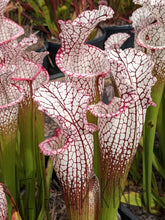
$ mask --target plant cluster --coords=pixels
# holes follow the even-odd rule
[[[115,11],[113,18],[110,19],[110,24],[120,24],[119,20],[123,20],[125,22],[130,23],[129,17],[132,13],[138,6],[134,4],[133,0],[126,0],[128,1],[122,0],[83,0],[55,0],[57,1],[49,0],[44,0],[42,1],[38,0],[32,1],[34,0],[13,0],[7,10],[8,12],[8,16],[13,18],[12,10],[13,11],[17,9],[18,13],[18,19],[16,19],[20,25],[24,24],[25,19],[27,23],[27,20],[39,29],[47,33],[49,38],[53,35],[57,38],[59,38],[60,28],[58,21],[63,19],[65,21],[69,19],[73,21],[79,14],[86,10],[92,10],[98,8],[99,5],[105,5],[110,7]]]
[[[29,19],[32,24],[39,27],[48,34],[49,38],[51,34],[57,38],[58,38],[60,31],[60,27],[58,23],[58,20],[63,19],[61,20],[66,20],[70,19],[73,20],[83,11],[87,10],[87,9],[91,10],[97,7],[97,5],[96,1],[92,0],[78,0],[80,1],[74,0],[75,1],[69,0],[56,0],[58,1],[50,0],[46,0],[42,1],[38,0],[32,1],[34,0],[13,0],[14,5],[19,5],[21,11],[22,17],[25,17]]]
[[[25,50],[37,41],[36,37],[32,35],[18,43],[16,39],[24,30],[4,16],[4,9],[9,0],[3,0],[0,6],[0,92],[1,99],[0,114],[0,182],[5,183],[0,185],[0,216],[4,219],[10,218],[21,219],[49,219],[48,207],[50,183],[53,167],[59,179],[69,219],[116,220],[119,205],[124,188],[128,173],[142,136],[144,153],[144,203],[151,213],[153,209],[151,203],[153,199],[164,207],[164,199],[159,197],[156,193],[156,184],[153,192],[151,188],[152,163],[156,165],[164,176],[164,172],[153,149],[156,124],[160,137],[162,158],[164,162],[164,138],[162,133],[164,124],[163,105],[164,93],[164,44],[162,32],[164,28],[164,12],[165,4],[163,0],[154,2],[142,0],[133,2],[144,5],[144,9],[149,11],[150,18],[144,17],[143,21],[152,22],[154,17],[157,22],[148,26],[137,34],[138,50],[132,47],[121,51],[120,47],[130,35],[120,33],[111,35],[105,43],[105,51],[84,42],[98,23],[113,18],[114,12],[109,6],[101,5],[98,9],[83,11],[73,20],[59,21],[61,46],[56,56],[56,62],[59,68],[65,75],[65,82],[49,81],[48,73],[42,66],[42,60],[46,53],[29,52]],[[52,118],[58,125],[55,136],[44,140],[44,113]],[[115,95],[108,104],[102,102],[105,77],[110,74]],[[135,13],[132,22],[138,30],[141,23]],[[39,11],[42,3],[48,6],[48,1],[40,1],[36,7]],[[77,10],[87,3],[92,4],[92,1],[82,1],[82,5],[77,5]],[[44,155],[50,156],[46,167]],[[6,200],[5,193],[9,195],[10,201]],[[50,1],[53,7],[58,2]],[[75,0],[73,4],[79,4]],[[157,120],[159,115],[161,120]]]
[[[131,19],[132,19],[136,37],[135,48],[143,51],[154,61],[154,65],[153,74],[157,79],[156,83],[152,89],[152,96],[153,100],[156,104],[156,107],[149,107],[146,116],[145,123],[143,131],[143,135],[141,141],[137,158],[139,158],[141,154],[140,151],[142,151],[143,175],[142,184],[144,201],[144,205],[150,213],[159,213],[160,209],[165,209],[164,194],[164,184],[159,188],[158,176],[163,180],[165,177],[164,165],[165,163],[165,156],[164,145],[165,147],[164,132],[164,86],[165,82],[164,67],[165,64],[164,59],[165,48],[164,43],[164,25],[165,21],[164,19],[165,3],[163,0],[157,1],[148,1],[142,0],[140,1],[136,0],[135,3],[143,6],[134,12]],[[140,166],[139,161],[133,164],[138,168],[132,173],[136,181],[141,181],[138,177],[137,172]],[[159,140],[158,145],[155,141],[155,138]],[[152,171],[156,170],[156,172]]]
[[[49,81],[49,76],[46,70],[42,67],[43,57],[48,53],[39,53],[25,51],[27,47],[37,42],[36,36],[32,35],[28,38],[24,38],[19,44],[16,39],[17,38],[24,33],[24,29],[3,15],[5,7],[9,0],[6,0],[1,2],[0,13],[0,66],[0,149],[0,182],[3,182],[7,186],[19,209],[21,215],[23,219],[36,219],[37,216],[42,220],[46,213],[48,201],[45,199],[49,198],[49,187],[45,187],[49,184],[45,171],[45,161],[40,152],[37,146],[44,138],[44,124],[43,115],[38,110],[32,99],[33,92],[40,86]],[[8,219],[14,218],[13,214],[12,207],[8,199]],[[40,193],[38,189],[42,189]]]

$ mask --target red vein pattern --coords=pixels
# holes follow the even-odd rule
[[[134,3],[142,5],[145,7],[146,7],[151,11],[153,15],[156,19],[157,20],[161,23],[164,24],[165,22],[165,12],[164,14],[165,8],[165,1],[163,0],[134,0]]]
[[[131,17],[130,18],[131,22],[132,20],[132,24],[135,30],[135,33],[139,33],[139,31],[145,27],[146,27],[152,23],[156,19],[152,14],[150,10],[146,7],[144,6],[139,8],[133,12]]]
[[[130,37],[130,35],[126,33],[116,33],[118,34],[113,34],[106,40],[105,45],[105,50],[117,49],[121,47],[124,42]]]
[[[3,189],[2,185],[0,185],[0,219],[3,220],[8,220],[8,209],[7,202],[4,190]]]
[[[23,38],[23,40],[19,43],[19,47],[17,44],[18,50],[19,52],[21,47],[21,50],[23,54],[22,56],[27,59],[31,60],[36,63],[40,65],[44,64],[43,63],[43,60],[45,56],[49,54],[50,53],[46,51],[44,52],[38,52],[40,53],[33,51],[26,51],[27,48],[32,45],[37,43],[38,39],[36,36],[37,35],[32,34],[27,38]]]
[[[143,6],[144,7],[139,8],[133,12],[131,17],[130,18],[131,22],[132,20],[132,26],[134,27],[135,31],[135,35],[134,46],[135,48],[140,50],[144,52],[145,51],[143,47],[139,46],[136,41],[138,35],[141,30],[149,25],[153,22],[154,22],[156,18],[153,16],[151,12],[147,7]]]
[[[29,104],[30,100],[30,86],[28,85],[32,84],[33,93],[37,88],[38,88],[45,83],[49,82],[49,76],[46,70],[42,66],[35,62],[36,61],[40,63],[42,63],[43,56],[44,57],[47,53],[39,53],[25,51],[26,48],[37,41],[36,37],[33,35],[31,35],[30,38],[26,38],[21,41],[18,45],[14,47],[15,46],[4,44],[0,45],[0,61],[2,65],[11,65],[9,66],[15,65],[16,67],[15,72],[14,70],[11,76],[10,76],[13,81],[24,90],[25,94],[24,100],[24,104]],[[33,57],[34,61],[29,60]]]
[[[4,10],[9,1],[10,0],[1,0],[0,5],[0,44],[4,43],[4,42],[6,43],[11,42],[13,44],[16,42],[12,40],[14,40],[24,33],[24,29],[11,20],[5,17],[4,18],[3,12],[4,14]]]
[[[165,53],[165,49],[164,36],[165,32],[163,26],[158,23],[154,24],[153,24],[142,30],[139,34],[137,39],[137,43],[142,47],[146,48],[146,52],[151,58],[155,63],[154,72],[155,76],[164,77],[165,75],[164,69],[165,65],[165,59],[164,61]],[[146,37],[147,35],[147,39]]]
[[[157,23],[152,24],[141,30],[137,38],[137,43],[142,47],[146,48],[146,52],[151,58],[155,63],[154,72],[152,73],[156,76],[163,77],[164,79],[164,74],[165,59],[164,61],[165,53],[165,45],[164,36],[165,32],[164,28],[165,20],[165,2],[163,1],[147,1],[146,6],[157,20]]]
[[[111,102],[108,106],[99,103],[95,106],[91,106],[92,113],[99,117],[98,122],[99,135],[101,159],[102,189],[109,188],[110,192],[114,189],[112,183],[116,185],[122,177],[126,176],[135,153],[140,139],[145,118],[146,111],[149,105],[153,104],[150,96],[151,88],[156,83],[156,78],[152,76],[153,63],[143,52],[132,49],[127,49],[123,51],[118,49],[109,51],[108,59],[111,63],[111,72],[117,86],[120,98],[113,98]],[[117,115],[114,112],[120,109],[121,103],[125,103],[126,107],[122,113]],[[110,183],[109,187],[106,183]]]
[[[93,132],[97,129],[96,126],[88,123],[86,118],[87,106],[89,101],[89,97],[84,90],[79,89],[74,85],[70,83],[52,82],[48,84],[39,88],[35,93],[34,97],[34,101],[39,104],[39,109],[47,114],[58,123],[61,128],[56,131],[56,135],[52,138],[46,140],[39,145],[43,154],[52,156],[54,168],[62,184],[63,191],[65,200],[66,201],[74,206],[81,207],[84,199],[87,192],[88,185],[92,170],[93,162]]]
[[[14,85],[12,85],[10,80],[8,77],[13,73],[14,69],[12,66],[4,66],[0,65],[0,129],[1,135],[5,135],[6,134],[15,132],[17,128],[18,105],[22,100],[24,95],[24,94],[22,90],[18,87]]]
[[[60,34],[61,41],[62,45],[56,56],[56,61],[57,65],[61,71],[65,73],[66,77],[66,81],[72,82],[81,88],[86,89],[91,98],[90,97],[90,102],[96,102],[96,96],[102,97],[103,83],[103,79],[109,72],[109,66],[106,61],[105,56],[103,51],[93,46],[84,43],[88,36],[100,21],[103,21],[112,17],[114,12],[111,8],[104,6],[100,6],[98,10],[86,11],[79,15],[73,22],[69,21],[59,21],[61,28],[62,32]]]

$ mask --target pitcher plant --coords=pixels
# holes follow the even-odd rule
[[[155,63],[152,73],[157,79],[156,83],[152,89],[152,96],[153,100],[156,104],[156,108],[152,107],[149,107],[146,117],[146,121],[144,126],[143,141],[143,180],[144,202],[146,207],[149,212],[156,212],[153,202],[164,208],[165,208],[165,204],[162,196],[160,196],[157,184],[155,177],[153,173],[152,164],[154,166],[162,178],[165,178],[164,168],[165,166],[164,135],[163,131],[164,129],[164,115],[163,111],[164,107],[164,93],[165,75],[164,68],[165,62],[164,57],[165,53],[164,34],[164,28],[165,20],[164,16],[165,8],[165,3],[163,0],[157,1],[147,1],[143,0],[139,1],[134,2],[141,5],[143,6],[137,10],[148,11],[147,15],[141,17],[146,17],[147,23],[145,22],[141,26],[138,31],[136,40],[139,48],[145,52],[151,59]],[[155,143],[156,132],[158,132],[159,140],[159,149],[160,155],[157,154],[154,147]],[[139,21],[139,17],[134,16],[133,25],[141,23],[141,21]],[[134,14],[139,13],[135,11]]]
[[[0,31],[1,40],[0,47],[0,79],[1,83],[0,87],[1,93],[1,126],[0,131],[1,139],[0,144],[1,160],[0,173],[2,174],[0,177],[1,181],[6,184],[15,200],[17,204],[23,219],[43,219],[46,214],[48,217],[48,209],[49,187],[46,187],[46,182],[51,183],[46,178],[45,159],[40,153],[38,146],[39,143],[44,140],[44,119],[43,114],[37,110],[37,106],[33,103],[32,96],[34,91],[41,85],[48,82],[49,78],[47,71],[42,66],[43,57],[48,53],[39,53],[26,51],[27,47],[37,42],[36,36],[32,35],[28,38],[24,38],[21,42],[17,42],[16,38],[25,32],[24,30],[16,24],[3,16],[4,9],[8,1],[2,1],[1,6],[1,14],[0,19],[2,19]],[[8,218],[11,219],[11,206],[8,201]],[[50,172],[52,170],[50,166]]]
[[[4,132],[7,137],[3,142],[3,127],[1,122],[0,133],[1,138],[0,147],[1,162],[0,171],[0,181],[6,184],[15,200],[20,212],[16,219],[39,219],[49,218],[48,205],[50,181],[53,166],[61,185],[63,196],[66,206],[69,219],[117,220],[117,212],[127,176],[141,136],[147,108],[151,105],[156,106],[151,97],[151,88],[155,85],[156,79],[152,72],[154,65],[153,61],[144,53],[135,49],[127,49],[123,51],[119,48],[129,36],[125,34],[116,34],[110,37],[105,43],[105,51],[85,43],[88,36],[99,22],[112,18],[114,13],[112,9],[102,5],[98,10],[84,11],[74,21],[59,21],[60,29],[61,47],[56,56],[56,62],[58,66],[65,75],[65,82],[49,82],[48,72],[42,67],[42,60],[47,53],[26,52],[27,47],[36,42],[36,37],[32,35],[18,43],[15,39],[22,33],[22,28],[15,37],[10,34],[3,35],[5,29],[0,28],[0,36],[4,36],[0,45],[0,88],[2,99],[1,118],[4,123],[4,128],[15,133],[12,143],[13,147],[10,152],[7,150],[8,142],[12,136],[9,132]],[[44,140],[44,113],[52,118],[58,125],[55,136]],[[108,105],[102,102],[104,83],[104,78],[110,75],[115,95]],[[4,8],[8,1],[4,1],[0,6],[1,18],[7,22],[3,24],[8,26],[8,20],[3,16]],[[10,168],[6,164],[10,161],[13,171],[13,179],[9,181]],[[16,107],[13,118],[10,112],[6,110],[9,106]],[[12,216],[12,207],[8,201],[8,217]],[[44,155],[50,156],[47,169],[46,170]],[[9,122],[14,124],[7,125],[7,115],[9,118]],[[9,98],[11,93],[16,99]],[[3,200],[3,205],[5,206],[7,200]]]
[[[106,41],[104,51],[85,43],[85,39],[92,29],[100,20],[113,15],[112,10],[105,6],[100,6],[99,10],[89,11],[84,12],[73,21],[59,21],[62,31],[60,35],[62,44],[56,56],[56,62],[58,66],[65,74],[65,83],[57,82],[51,82],[47,85],[40,87],[34,95],[34,100],[39,104],[39,109],[47,114],[57,122],[59,127],[55,136],[43,142],[39,145],[43,154],[52,156],[54,167],[61,184],[69,219],[117,219],[117,212],[127,175],[141,136],[147,108],[151,105],[155,105],[152,101],[150,94],[151,88],[156,83],[156,78],[152,76],[152,71],[154,64],[144,53],[134,49],[120,50],[119,48],[128,37],[127,35],[117,34]],[[104,77],[110,74],[116,90],[116,95],[107,106],[102,100]],[[99,182],[96,189],[100,188],[100,194],[91,196],[90,179],[91,175],[97,175]],[[91,202],[95,201],[95,216],[89,212],[89,203],[92,204]],[[84,102],[86,96],[88,97],[85,103]],[[99,203],[100,209],[97,208]]]

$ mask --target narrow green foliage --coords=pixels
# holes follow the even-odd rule
[[[18,193],[20,200],[19,204],[23,218],[24,220],[28,219],[35,220],[37,219],[42,220],[43,216],[47,216],[47,219],[49,220],[48,205],[49,192],[46,184],[48,180],[46,181],[45,161],[45,157],[42,155],[38,146],[40,142],[44,140],[44,117],[43,113],[39,112],[37,109],[37,105],[33,102],[32,97],[33,94],[32,89],[32,82],[29,82],[30,90],[31,91],[30,96],[29,103],[25,103],[20,107],[19,116],[20,145],[18,148],[18,155],[21,159],[20,161],[22,165],[16,167],[18,168],[17,173],[18,180],[17,187],[19,191],[20,187],[23,190],[21,194]],[[52,177],[49,175],[49,179]]]
[[[98,131],[97,131],[93,133],[94,143],[94,160],[93,165],[95,173],[97,176],[99,180],[100,183],[100,151],[99,144]]]
[[[156,204],[159,204],[164,210],[165,208],[165,197],[161,198],[160,196],[154,195],[156,194],[152,192],[153,199],[158,203]],[[159,211],[156,210],[155,212],[157,213]]]
[[[151,202],[152,194],[151,195],[152,190],[151,186],[152,174],[152,169],[153,153],[155,136],[157,120],[160,104],[164,88],[164,81],[158,79],[157,83],[155,85],[152,89],[152,98],[155,103],[156,103],[156,107],[150,106],[147,111],[145,125],[144,124],[143,143],[143,183],[144,197],[144,201],[148,211],[152,212],[151,206]]]
[[[163,174],[165,177],[165,146],[164,148],[165,144],[165,137],[164,133],[165,129],[165,89],[162,96],[162,98],[159,111],[157,123],[157,128],[159,137],[160,145],[160,151],[159,156],[162,166],[163,170],[164,168],[164,174]]]
[[[1,157],[1,162],[0,160],[2,171],[2,181],[6,186],[7,184],[8,188],[15,199],[16,199],[16,179],[15,175],[16,171],[15,170],[15,166],[12,165],[15,164],[16,160],[16,148],[15,150],[16,142],[16,132],[7,131],[9,132],[6,134],[0,135],[0,146],[2,154]],[[12,208],[9,199],[7,199],[8,203],[8,214],[9,220],[11,217],[11,212]]]
[[[165,171],[163,167],[159,161],[159,160],[155,154],[154,152],[153,155],[153,159],[152,157],[153,163],[153,165],[159,174],[165,179]]]
[[[137,183],[139,183],[141,180],[141,175],[139,171],[140,171],[140,167],[142,160],[142,153],[141,146],[139,146],[133,160],[133,162],[130,168],[130,172],[132,176],[134,181]]]

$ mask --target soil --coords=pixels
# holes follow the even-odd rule
[[[58,184],[55,180],[52,180],[50,195],[49,205],[50,211],[51,220],[68,220],[67,216],[66,209],[62,196],[62,193]],[[121,204],[125,207],[131,211],[134,216],[136,216],[137,219],[142,220],[165,220],[165,216],[159,216],[153,215],[148,213],[140,207],[136,206],[132,206],[127,204]],[[122,220],[122,218],[120,219]]]
[[[165,216],[160,215],[162,216],[159,216],[153,215],[149,213],[146,212],[146,211],[141,208],[137,206],[125,205],[139,220],[165,220]]]

